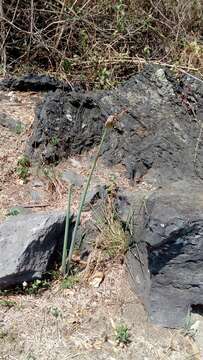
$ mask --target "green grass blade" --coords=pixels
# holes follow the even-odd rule
[[[67,251],[68,237],[69,233],[70,215],[71,197],[72,190],[72,186],[70,186],[68,193],[68,202],[67,206],[66,221],[65,226],[64,241],[63,246],[62,263],[61,270],[64,277],[66,274],[67,269],[66,271],[67,264],[66,266],[67,256]]]
[[[76,239],[76,236],[79,224],[80,224],[80,220],[82,211],[85,201],[88,189],[90,185],[91,179],[96,166],[97,161],[99,157],[101,149],[105,139],[107,132],[107,127],[105,127],[104,130],[99,147],[93,163],[92,166],[90,173],[88,177],[87,183],[85,184],[84,191],[83,191],[80,203],[75,225],[72,240],[71,245],[69,251],[68,259],[67,264],[67,273],[69,272],[70,268],[71,261]]]

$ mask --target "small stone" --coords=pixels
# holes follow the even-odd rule
[[[86,179],[84,176],[77,173],[71,170],[65,170],[62,174],[62,180],[71,184],[78,187],[81,187],[84,183]]]

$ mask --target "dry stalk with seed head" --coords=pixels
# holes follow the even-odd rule
[[[120,112],[109,116],[106,121],[102,137],[100,142],[99,147],[94,160],[91,170],[84,188],[79,206],[78,212],[74,229],[71,243],[67,260],[67,275],[69,272],[74,248],[76,240],[77,231],[80,223],[81,215],[85,201],[88,189],[90,185],[93,173],[96,167],[97,162],[105,139],[109,129],[113,128],[122,115],[128,110],[126,109],[125,109]]]

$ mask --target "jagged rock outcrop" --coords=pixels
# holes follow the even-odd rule
[[[160,184],[188,177],[194,178],[198,176],[203,177],[202,155],[203,145],[200,135],[201,131],[201,122],[203,115],[203,86],[202,82],[186,76],[180,81],[176,80],[168,70],[158,66],[147,66],[144,71],[132,77],[121,86],[111,91],[106,91],[83,93],[74,91],[69,93],[59,90],[49,93],[37,110],[32,136],[29,143],[29,152],[32,158],[52,162],[61,158],[87,150],[99,143],[105,120],[111,115],[124,109],[128,110],[123,115],[113,131],[110,131],[103,148],[103,159],[108,165],[121,163],[126,166],[128,177],[139,180],[147,174],[148,178],[155,178],[155,182]]]
[[[193,306],[203,305],[203,209],[202,184],[198,183],[188,183],[185,181],[181,181],[174,184],[154,192],[144,200],[141,211],[135,213],[135,225],[132,232],[130,248],[126,259],[132,286],[143,301],[152,321],[160,325],[168,327],[179,327],[184,326],[187,317]],[[125,206],[130,206],[133,196],[126,199]]]

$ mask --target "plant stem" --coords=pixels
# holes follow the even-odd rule
[[[76,239],[77,230],[80,223],[80,220],[82,211],[85,201],[88,189],[90,185],[91,180],[94,170],[96,166],[97,161],[99,157],[101,149],[102,146],[107,133],[107,127],[105,127],[104,130],[99,147],[93,163],[92,166],[90,173],[88,177],[87,183],[86,183],[83,191],[77,216],[72,239],[71,246],[70,246],[68,258],[67,263],[67,273],[69,273],[72,256]]]
[[[67,250],[68,238],[69,232],[70,214],[71,196],[72,189],[72,185],[71,184],[68,193],[68,199],[67,210],[66,217],[65,230],[64,237],[63,250],[62,261],[62,265],[61,269],[63,276],[65,276],[67,271],[66,263],[67,257]]]

